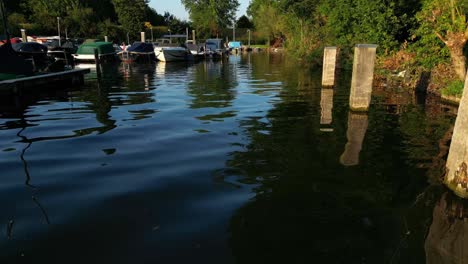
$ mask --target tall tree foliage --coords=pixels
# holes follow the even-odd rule
[[[149,22],[154,26],[165,26],[164,17],[156,12],[153,8],[149,7],[148,0],[134,0],[130,1],[114,0],[3,0],[6,6],[9,15],[8,19],[10,32],[15,35],[19,35],[19,28],[26,28],[30,34],[39,35],[48,35],[57,34],[57,17],[60,17],[62,36],[66,29],[69,37],[86,37],[93,38],[107,35],[112,39],[125,38],[126,33],[130,32],[135,35],[143,29],[144,22]],[[117,6],[119,13],[117,13]]]
[[[252,17],[254,25],[258,33],[263,37],[268,39],[281,36],[281,26],[282,20],[280,17],[280,11],[278,7],[278,1],[274,0],[252,0],[247,10],[248,15]]]
[[[237,20],[236,25],[237,28],[253,28],[253,24],[247,16],[243,15]]]
[[[337,45],[348,50],[357,43],[375,43],[381,46],[379,50],[389,52],[398,49],[400,45],[409,39],[411,30],[415,25],[414,15],[420,8],[419,0],[376,0],[372,1],[366,0],[252,0],[248,9],[248,15],[252,17],[257,31],[271,37],[285,37],[286,47],[300,56],[309,55],[320,50],[325,45]]]
[[[426,50],[431,48],[431,46],[437,46],[434,42],[435,38],[446,46],[445,47],[449,50],[451,61],[459,79],[464,80],[466,72],[466,59],[464,55],[463,50],[468,39],[468,23],[467,19],[468,7],[468,0],[424,0],[422,9],[416,16],[421,25],[416,32],[420,37]]]
[[[192,21],[198,31],[205,32],[207,31],[214,35],[218,34],[222,29],[227,27],[232,26],[235,21],[235,15],[238,8],[239,4],[238,0],[181,0],[189,14]]]
[[[119,23],[121,24],[124,30],[128,32],[132,36],[136,36],[142,31],[144,27],[144,23],[146,18],[145,13],[148,2],[148,0],[135,0],[131,1],[125,0],[112,0],[117,14]]]
[[[63,29],[67,29],[71,34],[78,35],[83,35],[90,32],[95,33],[96,29],[93,17],[93,13],[92,9],[86,7],[78,0],[28,0],[27,5],[31,14],[31,21],[38,21],[41,29],[45,32],[50,33],[55,33],[57,28],[57,16],[61,19]]]

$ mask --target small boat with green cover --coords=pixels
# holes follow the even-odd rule
[[[115,50],[112,43],[108,42],[89,42],[81,45],[73,56],[74,56],[75,60],[80,61],[95,61],[95,49],[98,53],[99,60],[114,60],[118,58]]]

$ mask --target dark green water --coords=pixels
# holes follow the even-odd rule
[[[0,263],[425,263],[436,263],[437,251],[432,249],[428,239],[437,206],[442,204],[444,188],[428,184],[438,171],[439,141],[454,122],[454,110],[430,98],[419,98],[401,92],[396,96],[380,89],[375,91],[370,112],[364,115],[348,113],[350,73],[341,73],[339,83],[334,91],[320,89],[321,73],[319,69],[310,69],[282,56],[261,54],[230,58],[229,62],[202,62],[197,64],[103,65],[101,81],[97,80],[95,71],[87,77],[85,86],[78,89],[49,89],[18,95],[0,95]]]

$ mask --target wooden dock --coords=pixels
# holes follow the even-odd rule
[[[33,76],[14,79],[2,81],[0,81],[0,90],[10,89],[16,90],[24,88],[29,88],[41,86],[50,86],[59,83],[64,82],[68,82],[74,85],[79,85],[84,83],[84,75],[90,72],[90,69],[76,69],[72,70],[68,70],[60,72],[44,74]]]

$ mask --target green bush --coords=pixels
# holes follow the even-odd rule
[[[461,97],[463,93],[464,86],[464,82],[460,80],[456,80],[451,82],[446,86],[448,87],[443,88],[441,91],[442,94],[448,96],[452,96]]]

